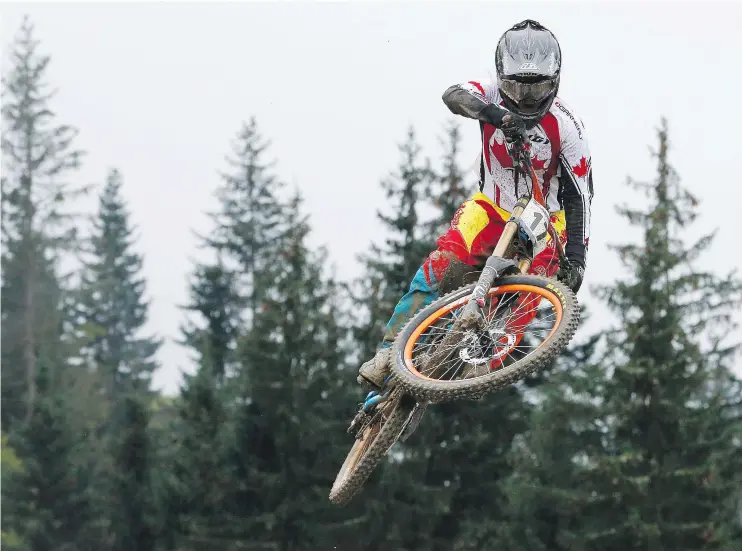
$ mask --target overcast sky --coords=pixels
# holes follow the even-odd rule
[[[495,45],[503,31],[524,18],[534,18],[554,31],[564,52],[560,95],[584,120],[593,155],[595,193],[586,284],[611,281],[621,266],[606,245],[628,236],[613,207],[624,200],[640,201],[624,187],[625,177],[652,178],[654,165],[648,151],[661,115],[668,117],[672,142],[671,159],[686,185],[702,199],[702,216],[690,236],[718,226],[719,234],[709,258],[721,270],[739,267],[740,214],[719,211],[742,205],[738,141],[742,126],[740,61],[742,57],[742,6],[738,3],[518,2],[395,2],[191,4],[3,4],[2,43],[7,46],[26,12],[32,17],[43,52],[53,55],[48,80],[60,90],[52,106],[61,121],[80,128],[78,145],[89,152],[80,176],[83,181],[101,183],[110,167],[122,170],[125,194],[139,234],[137,247],[145,256],[145,274],[152,303],[149,329],[168,339],[176,338],[193,258],[197,258],[195,231],[210,230],[204,211],[215,207],[214,193],[229,145],[242,122],[254,114],[265,137],[269,138],[279,177],[301,189],[313,221],[315,243],[326,243],[339,276],[348,278],[359,274],[356,256],[382,235],[374,212],[386,202],[378,181],[398,163],[397,145],[413,123],[428,156],[439,154],[437,137],[450,114],[439,98],[448,85],[489,74]],[[163,367],[155,378],[156,387],[176,392],[181,369],[190,370],[187,353],[169,340],[159,354]],[[475,162],[479,147],[477,122],[463,120],[464,145],[461,162],[470,167]],[[583,286],[580,296],[596,311],[592,324],[606,323],[609,319]]]

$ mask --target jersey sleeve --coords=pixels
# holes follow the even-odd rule
[[[567,243],[565,251],[568,258],[578,262],[585,268],[590,234],[591,205],[593,196],[592,163],[585,127],[580,119],[557,98],[553,104],[562,123],[560,161],[560,198],[565,212],[567,231]]]
[[[488,104],[494,103],[496,92],[496,86],[493,86],[490,79],[474,79],[457,85],[462,89]]]
[[[493,86],[489,79],[479,79],[452,85],[444,92],[442,99],[447,106],[448,106],[452,113],[475,119],[481,119],[483,111],[490,105],[496,102],[497,92],[496,86]]]

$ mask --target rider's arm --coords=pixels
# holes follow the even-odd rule
[[[503,117],[509,113],[509,111],[493,102],[494,93],[489,84],[475,81],[470,81],[466,83],[452,85],[443,93],[442,100],[452,113],[491,124],[498,128],[501,126]]]
[[[586,267],[586,256],[589,239],[590,219],[590,205],[593,191],[586,193],[580,185],[575,183],[572,179],[568,177],[569,183],[565,184],[563,195],[563,202],[566,220],[567,237],[568,241],[565,250],[567,258],[577,262],[584,268]],[[592,179],[591,169],[588,169],[588,187],[592,190]]]
[[[574,115],[565,120],[560,159],[561,172],[560,177],[560,196],[566,218],[567,242],[565,253],[569,260],[577,262],[585,269],[586,263],[586,256],[590,233],[591,202],[593,197],[593,187],[591,157],[587,141],[585,129],[581,122]]]

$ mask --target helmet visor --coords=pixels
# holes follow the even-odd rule
[[[537,104],[545,99],[552,93],[556,86],[556,79],[551,79],[543,80],[539,82],[529,83],[520,82],[513,79],[501,79],[500,84],[500,89],[513,101],[519,103],[523,102],[527,104]]]

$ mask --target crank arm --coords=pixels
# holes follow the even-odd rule
[[[371,417],[369,414],[362,410],[355,415],[355,416],[351,422],[347,430],[347,434],[351,434],[355,432],[356,427],[362,427]]]

